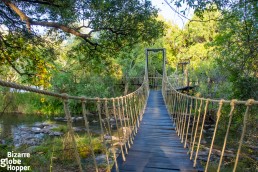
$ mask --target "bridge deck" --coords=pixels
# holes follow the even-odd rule
[[[161,91],[150,91],[150,93],[146,109],[140,127],[136,136],[134,140],[134,143],[129,151],[128,155],[126,157],[126,162],[123,162],[121,156],[118,157],[118,161],[119,169],[122,172],[136,171],[137,172],[162,172],[195,171],[199,171],[193,167],[193,163],[189,159],[187,154],[187,150],[183,148],[183,144],[181,144],[180,140],[175,131],[170,118],[164,102],[162,96]],[[114,166],[112,171],[116,171],[115,170]]]

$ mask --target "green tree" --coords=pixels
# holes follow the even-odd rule
[[[54,67],[53,62],[55,59],[55,52],[53,47],[48,43],[39,37],[34,37],[29,34],[28,35],[20,34],[15,32],[7,34],[3,34],[0,40],[0,63],[1,69],[2,79],[7,79],[6,77],[10,76],[15,75],[14,72],[21,76],[20,80],[23,82],[28,81],[34,85],[39,86],[48,87],[49,83],[50,77],[51,76],[49,71]],[[16,77],[16,81],[20,77]]]
[[[253,1],[242,1],[244,2],[233,5],[231,10],[227,11],[224,15],[224,19],[219,24],[219,34],[216,38],[214,42],[215,52],[214,54],[217,58],[219,64],[223,70],[228,71],[229,75],[228,78],[233,84],[233,96],[240,99],[244,99],[251,98],[258,99],[258,66],[257,68],[258,60],[258,53],[257,46],[258,42],[257,35],[258,31],[257,22],[257,2]],[[225,19],[230,18],[230,21]]]
[[[112,70],[113,63],[110,59],[115,57],[123,47],[131,46],[141,42],[152,42],[163,34],[163,22],[156,20],[157,14],[157,10],[153,7],[149,1],[144,2],[140,1],[112,0],[105,1],[101,0],[96,0],[84,1],[80,0],[64,1],[57,0],[51,1],[46,1],[38,0],[34,1],[20,0],[2,0],[0,4],[0,24],[4,28],[0,33],[0,43],[2,50],[1,58],[3,63],[8,65],[21,75],[30,75],[31,73],[39,75],[40,72],[35,72],[35,66],[40,65],[35,57],[30,58],[30,62],[25,58],[20,58],[21,53],[19,47],[14,46],[18,40],[16,36],[30,43],[24,43],[20,42],[23,46],[24,52],[29,53],[24,55],[30,57],[30,54],[34,54],[36,46],[46,44],[46,45],[39,48],[46,49],[46,53],[52,52],[47,48],[51,41],[58,45],[61,41],[66,40],[72,35],[76,36],[77,43],[71,50],[71,54],[80,56],[81,60],[85,62],[89,60],[97,66],[110,67],[106,70]],[[12,59],[9,64],[11,54],[5,54],[9,48],[16,57]],[[42,54],[43,63],[51,63],[51,59],[47,58]],[[28,44],[34,47],[30,49]],[[27,68],[33,72],[27,72]],[[46,65],[42,67],[47,70]],[[55,47],[55,49],[60,49],[60,47]],[[54,48],[52,45],[48,47]],[[104,70],[101,67],[99,69]]]
[[[258,78],[257,61],[258,57],[257,52],[257,35],[258,31],[257,22],[257,1],[248,0],[240,1],[224,1],[220,0],[216,1],[210,1],[190,0],[184,1],[189,6],[182,10],[182,6],[183,1],[180,0],[174,0],[170,2],[173,3],[180,8],[183,12],[189,8],[194,9],[196,17],[190,19],[189,23],[195,23],[195,28],[188,30],[195,35],[194,39],[197,40],[197,44],[201,44],[207,46],[202,48],[200,46],[196,47],[193,47],[193,51],[204,52],[208,50],[208,55],[206,59],[209,57],[216,59],[216,63],[219,70],[218,76],[223,76],[228,82],[232,83],[232,97],[240,99],[244,99],[251,98],[258,99]],[[211,27],[212,32],[208,31],[208,33],[200,29],[199,24],[204,26],[214,21],[216,27]],[[206,16],[207,12],[216,12],[219,11],[219,15],[211,15],[208,19]],[[201,56],[205,57],[206,53],[201,53],[197,56]],[[202,44],[203,41],[207,43],[207,38],[209,39],[209,44]],[[181,16],[186,18],[183,13],[178,12]],[[192,43],[192,39],[189,39],[188,43]],[[209,37],[203,37],[204,34]],[[192,51],[190,47],[188,52]]]

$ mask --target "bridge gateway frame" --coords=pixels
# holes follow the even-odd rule
[[[148,73],[149,61],[149,52],[157,52],[162,51],[163,61],[163,65],[162,70],[163,68],[163,75],[165,71],[166,74],[166,49],[164,48],[146,48],[145,50],[146,62],[145,69],[145,73]]]
[[[165,76],[163,75],[167,76],[166,69],[166,49],[164,48],[146,48],[145,51],[146,62],[145,67],[145,73],[148,77],[147,77],[149,81],[148,69],[149,69],[149,52],[160,52],[161,50],[162,54],[162,58],[163,64],[162,68],[163,74],[161,75]]]

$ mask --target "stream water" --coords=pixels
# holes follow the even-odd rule
[[[63,135],[62,128],[64,128],[68,125],[64,117],[50,117],[37,115],[11,114],[0,114],[0,144],[11,144],[18,147],[24,144],[31,146],[37,145],[41,143],[45,137],[55,137]],[[84,121],[82,117],[73,117],[73,128],[75,132],[79,133],[85,133],[85,128]],[[97,120],[92,118],[90,121],[90,129],[96,133],[100,133],[99,128]]]

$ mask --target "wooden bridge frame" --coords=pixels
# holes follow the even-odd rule
[[[148,73],[149,61],[149,52],[157,52],[162,51],[163,61],[163,69],[162,67],[163,71],[163,75],[166,74],[166,49],[164,48],[147,48],[146,50],[145,48],[146,63],[145,67],[145,71],[146,75]]]
[[[166,49],[164,48],[146,48],[145,51],[146,60],[145,71],[145,75],[149,77],[147,77],[149,81],[150,78],[148,74],[149,64],[149,52],[162,52],[162,58],[163,64],[162,62],[163,66],[162,65],[163,76],[165,73],[165,76],[167,76],[166,73],[167,75],[166,70]],[[163,77],[160,77],[160,78],[155,76],[151,78],[154,79],[154,89],[157,85],[155,84],[157,79],[161,79]],[[150,80],[149,83],[150,85]]]

